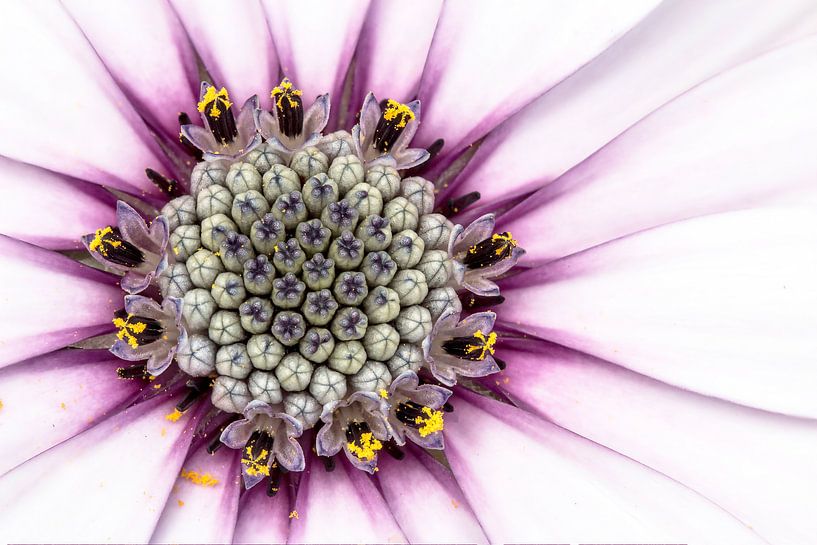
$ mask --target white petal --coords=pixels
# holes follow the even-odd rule
[[[453,471],[492,543],[688,543],[718,545],[726,543],[762,543],[752,532],[719,507],[672,480],[623,456],[513,407],[468,393],[457,399],[454,413],[448,416],[446,452]]]
[[[173,424],[163,417],[172,411],[176,401],[158,397],[150,401],[139,404],[33,459],[0,478],[0,526],[3,530],[3,537],[11,542],[70,543],[144,543],[149,539],[184,459],[191,437],[188,415]]]
[[[545,344],[529,347],[529,351],[501,350],[508,367],[497,379],[504,390],[525,407],[558,424],[647,465],[692,488],[735,515],[770,543],[804,544],[817,533],[817,519],[811,515],[811,506],[817,504],[817,466],[814,455],[817,450],[817,423],[746,408],[672,387],[601,360],[560,347]]]
[[[814,364],[817,342],[812,327],[817,321],[817,211],[791,208],[751,210],[711,216],[675,223],[626,237],[523,273],[510,280],[502,292],[506,299],[499,318],[554,342],[580,350],[674,385],[754,407],[800,416],[817,417],[817,368]]]

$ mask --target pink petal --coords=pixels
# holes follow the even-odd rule
[[[350,106],[354,113],[358,111],[367,93],[372,92],[380,99],[391,98],[406,103],[416,96],[421,77],[442,6],[442,0],[435,0],[413,3],[391,0],[374,2],[369,9],[357,47],[353,99]]]
[[[630,233],[678,220],[717,212],[784,203],[817,204],[817,155],[812,144],[817,138],[817,111],[812,104],[817,91],[817,78],[810,77],[817,69],[817,39],[804,40],[729,71],[697,87],[645,119],[622,136],[514,209],[499,225],[514,232],[529,253],[523,262],[536,262],[560,257]]]
[[[279,543],[286,543],[289,529],[289,515],[291,511],[289,487],[285,485],[285,479],[283,479],[278,493],[273,498],[267,497],[267,483],[262,483],[254,487],[242,496],[238,518],[233,539],[234,543],[260,544]]]
[[[177,400],[157,397],[152,400],[139,404],[27,462],[0,478],[0,526],[3,530],[3,537],[12,542],[70,543],[143,543],[149,539],[180,469],[190,442],[190,419],[188,415],[173,424],[163,417],[172,411]]]
[[[0,436],[4,437],[0,445],[0,475],[51,447],[82,432],[128,400],[140,390],[140,381],[122,380],[117,377],[116,370],[123,363],[105,350],[75,350],[67,349],[37,357],[0,370]]]
[[[368,7],[369,0],[335,0],[329,3],[316,0],[264,0],[263,4],[283,74],[290,78],[297,87],[303,90],[304,104],[310,104],[317,96],[329,92],[332,103],[339,105],[344,81]],[[339,108],[333,107],[330,113],[330,131],[337,125]]]
[[[33,164],[77,178],[140,194],[160,195],[160,190],[145,177],[145,167],[161,168],[165,161],[141,119],[116,84],[83,34],[59,3],[13,3],[4,8],[4,30],[0,35],[0,63],[4,68],[0,75],[0,84],[4,91],[4,99],[0,105],[0,115],[6,128],[0,135],[0,154],[12,159]]]
[[[817,11],[809,0],[769,3],[762,0],[747,2],[686,2],[662,3],[639,24],[601,55],[500,126],[484,141],[466,169],[450,187],[459,195],[475,190],[481,192],[483,201],[502,200],[549,183],[657,108],[706,79],[777,46],[816,30]],[[712,118],[708,116],[682,115],[671,121],[664,117],[647,123],[662,123],[673,130]],[[740,27],[723,40],[724,21],[741,20]],[[639,158],[659,164],[668,157],[645,150]],[[682,186],[695,181],[677,175],[668,167],[672,180],[683,180]],[[752,84],[743,86],[742,91],[754,91]],[[685,145],[703,145],[694,138]],[[784,104],[773,101],[767,106],[778,107]],[[641,142],[649,146],[650,137]]]
[[[204,64],[218,86],[225,86],[234,102],[240,104],[256,93],[263,102],[278,82],[278,60],[267,26],[262,8],[257,2],[246,0],[231,3],[228,19],[213,15],[226,9],[224,3],[219,0],[171,0],[175,9]],[[188,108],[196,107],[192,103]]]
[[[168,498],[165,506],[151,539],[151,543],[227,543],[231,542],[237,516],[240,487],[240,451],[222,448],[213,455],[209,454],[206,448],[209,441],[204,441],[202,445],[185,461]],[[202,483],[201,478],[209,479]]]
[[[152,125],[163,130],[164,134],[175,142],[179,137],[178,112],[195,108],[199,83],[195,68],[195,59],[187,37],[171,7],[163,0],[151,0],[129,3],[99,2],[95,0],[69,0],[63,3],[117,83],[131,102]]]
[[[112,313],[122,306],[122,292],[113,283],[114,277],[80,264],[64,256],[0,235],[0,255],[4,255],[4,263],[0,270],[0,297],[4,318],[0,343],[0,367],[55,350],[110,329]]]
[[[16,238],[45,248],[62,250],[83,248],[79,237],[115,222],[115,199],[112,194],[96,185],[57,174],[48,170],[0,157],[0,185],[6,188],[5,201],[8,205],[0,216],[0,232]]]
[[[487,133],[506,118],[561,81],[605,49],[646,15],[657,2],[653,0],[643,0],[623,3],[554,1],[548,2],[521,2],[498,9],[494,2],[487,0],[456,0],[444,4],[429,53],[418,94],[424,105],[423,121],[414,144],[427,146],[439,137],[445,140],[444,154],[448,156],[461,150]]]
[[[336,466],[333,472],[326,472],[322,462],[314,453],[309,456],[306,472],[302,474],[294,509],[298,517],[290,519],[290,530],[289,543],[405,543],[406,539],[385,502],[366,472],[354,468],[340,456],[335,458]]]
[[[513,407],[468,393],[463,393],[446,425],[447,444],[446,453],[454,474],[492,543],[708,543],[712,545],[727,543],[762,543],[752,532],[716,505],[672,480],[623,456]]]
[[[414,449],[405,449],[405,458],[399,462],[388,456],[382,456],[377,478],[384,496],[395,518],[411,543],[487,543],[488,539],[483,532],[471,508],[450,472],[424,452],[415,453]],[[429,520],[429,513],[433,513],[433,524]]]
[[[810,506],[817,504],[817,468],[813,453],[817,451],[817,425],[814,421],[790,418],[742,407],[672,387],[601,360],[554,345],[539,345],[530,351],[502,350],[509,367],[498,378],[502,388],[526,408],[556,423],[639,461],[694,489],[735,515],[770,543],[804,543],[817,533],[817,524]]]
[[[817,341],[811,327],[817,320],[817,214],[812,210],[783,208],[751,210],[704,217],[672,224],[626,237],[526,272],[508,281],[502,292],[507,301],[500,308],[500,320],[560,344],[580,350],[679,387],[758,408],[800,416],[817,417],[817,367],[813,364]]]

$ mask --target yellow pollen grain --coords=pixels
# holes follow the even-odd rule
[[[4,406],[3,402],[2,401],[1,399],[0,402],[0,410],[2,410]]]
[[[153,388],[157,390],[161,388],[163,386],[159,383],[153,385]]]
[[[389,397],[388,391],[385,389],[381,389],[379,392],[380,397],[384,399],[388,399]]]
[[[495,350],[494,346],[498,337],[495,332],[491,332],[486,338],[485,334],[480,330],[477,330],[473,335],[473,337],[481,341],[481,344],[474,344],[466,346],[466,353],[471,354],[477,352],[480,353],[476,356],[477,360],[484,360],[487,354],[487,353],[494,354]]]
[[[216,91],[215,87],[210,86],[207,90],[202,100],[198,103],[197,108],[200,113],[204,113],[208,105],[212,105],[207,115],[214,118],[219,118],[222,112],[222,110],[218,107],[220,102],[226,112],[232,105],[232,102],[230,102],[227,90],[223,86],[220,90]]]
[[[96,230],[93,238],[89,245],[89,250],[96,251],[104,257],[108,257],[108,248],[116,248],[122,245],[122,242],[118,240],[111,240],[104,237],[113,233],[112,227],[108,226],[97,230]]]
[[[67,408],[66,404],[63,402],[60,403],[60,407],[62,410],[66,410]]]
[[[294,510],[289,513],[289,519],[299,519],[299,513],[295,510]]]
[[[388,99],[386,107],[382,114],[383,119],[387,121],[391,121],[401,117],[396,125],[397,128],[401,128],[406,126],[408,122],[415,119],[415,115],[407,105],[398,102],[392,99]]]
[[[261,475],[266,476],[270,476],[270,469],[267,464],[270,452],[263,448],[257,457],[253,457],[251,447],[247,446],[245,450],[247,456],[240,461],[246,466],[246,471],[248,475],[253,476]]]
[[[299,104],[291,97],[296,96],[302,96],[302,90],[295,88],[293,84],[289,79],[285,77],[278,86],[275,87],[271,92],[271,98],[276,99],[275,102],[276,106],[279,110],[283,110],[283,100],[286,99],[290,108],[296,108]]]
[[[436,432],[444,430],[444,420],[442,411],[434,410],[426,406],[421,409],[426,416],[427,417],[419,416],[415,417],[415,423],[424,425],[418,430],[422,438]]]
[[[205,487],[214,487],[219,481],[213,477],[210,473],[201,473],[194,471],[188,471],[182,468],[180,475],[183,478],[197,485]]]
[[[183,413],[179,411],[180,410],[174,408],[173,412],[170,413],[165,416],[165,419],[172,422],[176,422],[180,419],[183,414]]]
[[[492,241],[500,243],[498,247],[495,251],[495,255],[501,255],[503,251],[509,248],[513,248],[517,246],[518,242],[512,238],[512,235],[509,231],[505,234],[493,234],[491,238]]]
[[[178,501],[177,499],[177,503],[179,507],[183,507],[185,505],[184,501],[183,501],[179,499]]]
[[[347,445],[348,450],[360,460],[363,461],[371,461],[377,456],[377,452],[382,449],[382,444],[378,439],[374,438],[372,432],[362,433],[359,445],[354,442],[348,442]]]
[[[130,320],[134,317],[130,313],[126,319],[115,317],[112,321],[115,327],[119,329],[116,335],[119,340],[125,340],[130,347],[135,349],[139,346],[138,339],[134,336],[141,333],[146,329],[147,324],[143,322],[137,322],[131,323]]]

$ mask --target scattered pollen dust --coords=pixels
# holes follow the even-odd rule
[[[60,403],[60,407],[62,410],[66,410],[67,408],[66,404],[63,402]]]
[[[296,510],[292,510],[294,511],[290,512],[289,517],[291,519],[299,519],[299,514]]]
[[[0,410],[2,410],[4,406],[2,400],[0,400]]]
[[[458,503],[455,499],[451,499],[451,503],[454,508],[457,509],[459,506],[459,501]]]
[[[177,499],[177,503],[179,507],[183,507],[184,505],[184,501],[183,501],[179,499],[178,501]]]
[[[216,485],[219,481],[213,477],[210,473],[201,473],[194,471],[188,471],[182,468],[180,475],[183,478],[188,480],[194,484],[205,487],[211,487]]]

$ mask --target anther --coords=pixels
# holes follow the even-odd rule
[[[214,86],[208,86],[204,95],[198,103],[198,111],[204,115],[209,127],[215,138],[219,142],[226,145],[234,140],[238,133],[231,107],[232,103],[229,99],[228,91],[223,87],[218,92]]]
[[[454,406],[450,403],[446,402],[443,407],[443,411],[447,413],[455,412],[454,411]]]
[[[494,355],[494,359],[498,366],[500,370],[502,370],[506,369],[507,365],[505,361],[495,356]]]
[[[366,422],[352,421],[346,429],[347,446],[348,450],[360,460],[365,461],[371,461],[377,456],[377,452],[383,448],[382,443],[374,437],[369,426]]]
[[[374,132],[373,141],[375,148],[384,153],[388,152],[409,122],[415,120],[415,115],[407,105],[398,102],[392,99],[388,99],[382,113]]]
[[[202,161],[204,153],[191,143],[184,135],[180,133],[179,138],[180,142],[186,151],[198,161]],[[186,112],[180,112],[178,115],[178,120],[180,127],[186,125],[192,124],[192,120]]]
[[[405,458],[405,454],[403,450],[398,447],[393,441],[389,441],[389,442],[385,444],[383,448],[390,456],[396,460],[402,460]]]
[[[131,268],[137,267],[145,262],[145,257],[142,251],[131,243],[121,238],[121,234],[118,228],[108,226],[101,229],[96,230],[93,238],[88,246],[89,250],[99,254],[108,261],[114,264]]]
[[[201,395],[209,391],[213,381],[208,377],[199,377],[187,381],[186,386],[188,388],[188,392],[184,399],[176,405],[176,409],[178,412],[182,413],[189,409]]]
[[[239,415],[234,414],[220,425],[215,432],[213,440],[209,444],[207,448],[207,452],[212,455],[220,449],[223,445],[225,444],[221,442],[220,437],[225,428],[230,424],[235,421],[239,419]]]
[[[478,201],[481,197],[480,192],[474,191],[453,199],[448,199],[447,203],[439,208],[437,211],[447,217],[450,217],[464,210]]]
[[[461,302],[464,309],[474,309],[489,308],[497,306],[503,303],[505,300],[504,296],[500,295],[494,296],[482,296],[468,293]]]
[[[136,316],[127,313],[123,308],[114,313],[113,323],[119,330],[116,335],[118,339],[126,341],[131,348],[136,348],[153,342],[159,339],[164,333],[164,329],[160,323],[155,319]]]
[[[482,361],[489,354],[493,355],[495,350],[494,346],[497,339],[497,334],[493,331],[486,336],[482,331],[478,330],[472,336],[464,337],[456,337],[445,341],[442,345],[443,350],[449,354],[460,358],[475,361]]]
[[[146,168],[145,171],[147,176],[153,184],[157,186],[162,192],[167,194],[170,196],[175,197],[183,195],[184,193],[181,189],[177,180],[168,178],[156,171],[150,168]]]
[[[294,137],[301,134],[303,127],[303,119],[304,113],[302,101],[302,90],[296,89],[291,81],[285,77],[278,86],[272,89],[271,96],[274,100],[274,107],[277,117],[280,131],[288,137]]]
[[[275,462],[270,472],[269,480],[267,490],[267,497],[273,497],[277,494],[280,489],[280,483],[281,477],[284,472],[282,467]]]
[[[119,378],[124,379],[147,379],[148,375],[146,370],[146,366],[143,362],[139,364],[137,364],[125,367],[118,368],[116,371]]]
[[[335,464],[334,457],[320,457],[322,460],[324,465],[325,471],[330,472],[334,471],[335,467]]]
[[[470,247],[466,253],[462,261],[469,269],[476,269],[488,267],[495,264],[504,259],[511,257],[513,254],[513,249],[518,245],[517,241],[513,239],[510,232],[503,232],[494,235]]]

